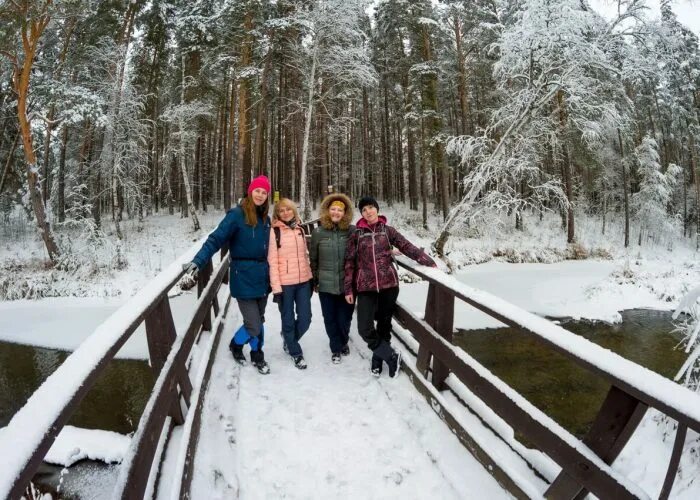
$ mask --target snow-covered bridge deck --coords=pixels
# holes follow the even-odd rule
[[[505,498],[510,496],[464,448],[414,388],[405,373],[392,380],[385,372],[379,380],[370,374],[366,349],[353,326],[351,354],[338,365],[332,365],[317,295],[313,299],[313,325],[301,341],[309,367],[305,370],[298,370],[281,348],[279,312],[271,301],[266,313],[266,357],[271,366],[271,374],[262,377],[251,365],[241,367],[233,362],[225,333],[218,347],[203,411],[199,443],[195,458],[191,498]],[[225,332],[232,332],[239,326],[238,311],[232,306]],[[167,488],[161,487],[159,498],[169,498]]]

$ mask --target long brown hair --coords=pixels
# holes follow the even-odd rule
[[[257,217],[256,206],[251,196],[252,195],[248,195],[241,201],[241,206],[244,212],[247,225],[253,226],[257,226]],[[262,216],[263,220],[268,216],[269,208],[269,195],[263,205],[263,212]]]

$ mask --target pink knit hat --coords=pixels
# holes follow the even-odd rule
[[[252,180],[249,186],[247,192],[249,196],[255,188],[260,188],[265,189],[268,194],[271,192],[271,186],[269,181],[267,177],[263,175],[260,175]]]

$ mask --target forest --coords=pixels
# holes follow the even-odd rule
[[[20,206],[36,226],[51,260],[58,263],[64,250],[61,233],[73,229],[87,238],[103,238],[107,227],[119,239],[123,222],[164,212],[187,217],[193,229],[199,229],[199,213],[228,209],[240,197],[252,176],[267,174],[278,194],[297,200],[307,218],[329,188],[357,197],[369,193],[390,205],[404,203],[426,227],[430,210],[444,220],[433,245],[438,254],[444,253],[450,235],[467,234],[498,221],[520,231],[525,217],[553,212],[561,217],[561,238],[576,242],[576,220],[582,216],[599,217],[602,232],[623,229],[609,236],[623,247],[684,238],[700,245],[700,168],[698,162],[700,135],[700,50],[697,36],[676,18],[671,0],[661,0],[661,16],[652,18],[644,0],[616,0],[615,16],[601,16],[587,0],[385,0],[370,2],[362,0],[2,0],[0,7],[0,212],[6,217]]]

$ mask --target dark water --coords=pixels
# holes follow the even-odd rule
[[[455,335],[454,342],[536,406],[572,433],[580,437],[587,432],[609,388],[609,384],[554,351],[532,337],[511,328],[500,328],[463,331]],[[680,350],[674,348],[680,340],[680,335],[670,333],[673,329],[670,312],[646,310],[622,311],[622,323],[612,325],[600,322],[563,320],[561,326],[626,358],[669,378],[673,377],[687,356]]]
[[[110,430],[125,434],[133,432],[136,428],[155,381],[153,373],[145,360],[123,360],[119,359],[112,361],[82,401],[68,423],[78,427]],[[0,342],[0,427],[7,425],[14,413],[22,407],[30,396],[41,384],[68,356],[70,352],[4,342]]]

